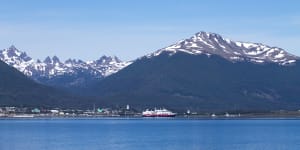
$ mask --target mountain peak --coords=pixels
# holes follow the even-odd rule
[[[61,63],[59,58],[57,56],[53,56],[52,58],[49,56],[47,56],[44,60],[43,62],[47,64],[52,64]]]
[[[44,60],[43,62],[47,64],[51,63],[52,61],[50,57],[48,55]]]
[[[66,60],[65,63],[66,64],[78,64],[87,63],[79,59],[72,59],[70,58]]]
[[[57,56],[53,56],[52,59],[53,63],[55,64],[56,63],[60,63],[60,61],[58,57]]]
[[[118,63],[123,62],[116,56],[112,56],[112,60]]]
[[[19,56],[23,53],[17,49],[14,45],[12,45],[7,49],[3,51],[6,51],[8,57]]]
[[[194,35],[196,36],[205,37],[209,37],[213,36],[217,37],[221,37],[222,36],[216,33],[201,31],[199,32],[198,32]]]
[[[70,58],[66,60],[65,63],[68,64],[72,64],[77,62],[75,61],[77,60],[73,59]]]
[[[118,63],[122,62],[118,57],[114,56],[108,56],[104,55],[102,56],[97,60],[96,61],[97,63],[104,64],[108,64],[114,62],[114,63]]]
[[[197,33],[192,37],[178,42],[174,44],[159,50],[147,56],[150,57],[159,55],[163,52],[167,52],[172,55],[178,52],[184,52],[189,54],[198,55],[203,54],[208,55],[217,55],[222,57],[228,60],[233,62],[240,61],[249,61],[255,63],[276,63],[282,65],[286,65],[294,63],[300,58],[293,55],[280,48],[268,46],[263,44],[247,42],[237,42],[224,38],[219,34],[201,31]]]
[[[18,51],[18,49],[13,45],[12,45],[7,49],[13,51]]]
[[[19,50],[13,45],[10,46],[10,47],[1,51],[0,52],[0,56],[1,54],[3,58],[1,59],[11,59],[12,61],[16,61],[15,59],[19,60],[17,61],[22,61],[19,63],[23,62],[27,62],[32,61],[32,58],[27,55],[26,52],[23,52]]]
[[[3,50],[0,50],[0,59],[6,62],[14,63],[15,62],[19,63],[32,61],[32,58],[31,58],[24,52],[19,51],[14,45],[13,45],[8,48]]]

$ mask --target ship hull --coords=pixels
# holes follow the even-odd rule
[[[175,117],[177,115],[173,114],[171,115],[142,115],[142,117]]]

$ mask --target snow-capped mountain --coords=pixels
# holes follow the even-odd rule
[[[47,57],[44,61],[39,60],[35,61],[24,53],[18,50],[13,46],[7,49],[0,51],[0,59],[24,73],[28,76],[43,84],[55,86],[89,98],[95,98],[95,100],[84,100],[77,103],[89,106],[94,102],[102,105],[117,106],[129,104],[136,108],[143,109],[151,107],[166,107],[184,112],[188,109],[203,112],[219,112],[236,111],[240,110],[252,112],[282,110],[299,110],[300,106],[300,64],[299,57],[293,55],[280,48],[265,45],[256,43],[242,42],[237,42],[224,38],[217,34],[204,32],[199,32],[190,38],[178,42],[172,45],[140,58],[132,62],[122,62],[116,57],[101,56],[98,60],[90,61],[86,61],[70,59],[64,62],[60,61],[58,57]],[[9,98],[15,100],[15,92],[14,90]],[[5,86],[9,85],[14,78],[10,78]],[[104,79],[104,77],[113,73],[115,74]],[[51,100],[49,103],[58,104]],[[9,68],[13,71],[18,73],[15,69]],[[1,71],[6,73],[6,69]],[[47,97],[50,95],[46,92]],[[19,99],[23,100],[23,96]]]
[[[219,112],[243,110],[252,111],[289,110],[298,110],[300,107],[300,64],[299,57],[290,54],[282,49],[261,44],[244,42],[236,42],[223,38],[219,35],[213,33],[199,32],[192,37],[172,45],[140,58],[135,61],[125,69],[116,73],[112,76],[104,79],[92,86],[86,88],[86,93],[97,97],[104,102],[117,105],[124,105],[129,104],[140,108],[159,107],[166,107],[184,112],[188,109],[206,112]]]
[[[132,62],[123,62],[118,58],[115,56],[112,57],[106,56],[105,55],[94,61],[88,61],[87,64],[92,67],[96,69],[97,71],[101,72],[101,75],[105,77],[106,76],[110,75],[117,72],[121,69],[129,65]]]
[[[66,60],[65,62],[61,62],[57,56],[50,57],[46,57],[44,61],[39,60],[35,61],[24,52],[19,51],[14,45],[10,47],[0,51],[0,59],[9,65],[12,66],[25,74],[35,80],[43,83],[45,79],[49,80],[59,78],[63,76],[78,76],[79,74],[83,75],[84,73],[85,78],[96,79],[100,79],[104,77],[108,76],[116,72],[130,64],[132,62],[124,62],[116,57],[104,56],[100,57],[98,60],[92,61],[86,61],[71,59]]]
[[[281,65],[286,65],[295,63],[300,58],[293,55],[278,47],[273,47],[266,45],[258,43],[242,42],[238,42],[226,39],[219,35],[214,33],[204,32],[199,32],[195,34],[195,35],[188,39],[182,40],[174,44],[147,55],[147,57],[150,57],[159,55],[163,52],[167,52],[171,55],[177,52],[185,52],[191,54],[198,55],[205,54],[209,56],[212,55],[218,55],[226,59],[234,62],[239,61],[249,61],[255,63],[277,63]]]
[[[24,52],[22,52],[15,48],[16,47],[12,45],[12,46],[7,49],[0,51],[0,59],[9,65],[12,66],[22,72],[27,75],[30,75],[30,71],[26,69],[29,66],[34,63],[34,60],[30,57]]]

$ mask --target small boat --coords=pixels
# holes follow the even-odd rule
[[[158,109],[150,110],[148,109],[142,112],[142,116],[145,117],[175,117],[176,115],[176,113],[174,113],[168,110],[163,108],[164,109]]]

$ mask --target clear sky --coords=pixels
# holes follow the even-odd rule
[[[39,58],[43,59],[49,55],[51,56],[56,55],[64,60],[68,58],[79,58],[85,60],[91,60],[99,58],[102,55],[115,55],[124,60],[131,60],[161,48],[169,45],[182,39],[191,37],[195,32],[204,31],[218,33],[233,40],[265,43],[271,46],[277,46],[285,49],[293,54],[300,55],[300,0],[293,0],[196,0],[83,0],[0,0],[0,49],[6,48],[13,44],[21,50],[26,52],[35,59]]]

